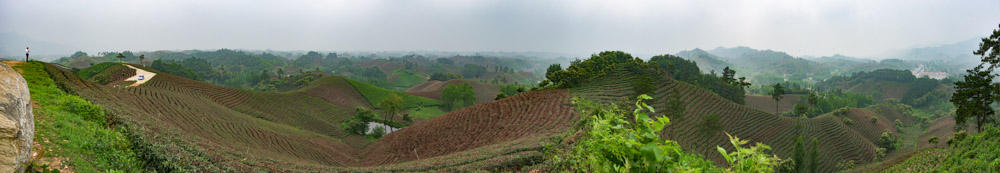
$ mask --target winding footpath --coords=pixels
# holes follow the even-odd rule
[[[136,70],[136,75],[130,77],[124,80],[127,81],[136,81],[136,82],[128,86],[131,87],[138,86],[152,79],[156,74],[156,73],[151,72],[136,68],[130,65],[126,65],[126,66],[135,70]],[[142,80],[138,80],[141,75],[143,78]]]

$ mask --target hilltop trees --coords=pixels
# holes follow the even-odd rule
[[[619,67],[623,67],[634,74],[643,75],[655,73],[649,70],[650,65],[646,63],[641,59],[631,56],[630,54],[619,51],[605,51],[598,54],[594,54],[588,59],[583,61],[579,60],[572,61],[570,66],[563,70],[547,72],[546,76],[556,88],[571,88],[577,86],[578,84],[587,80],[605,75],[607,71],[615,70]],[[551,65],[549,70],[554,70]]]
[[[119,63],[122,63],[122,60],[126,58],[126,56],[125,56],[121,53],[119,53],[116,57],[118,60],[119,58]]]
[[[446,110],[452,111],[460,109],[467,106],[473,105],[475,102],[475,94],[473,88],[470,84],[466,83],[461,83],[463,84],[458,84],[446,86],[443,90],[441,96],[442,100],[445,104]]]
[[[728,67],[724,69],[721,77],[717,76],[713,73],[707,74],[702,74],[699,68],[695,62],[672,55],[658,55],[650,58],[650,63],[654,62],[662,69],[669,74],[675,79],[687,82],[710,91],[729,100],[740,104],[744,104],[745,92],[744,88],[749,87],[750,83],[745,81],[745,77],[742,77],[738,80],[734,78],[736,72]]]
[[[776,108],[775,110],[777,114],[778,110],[779,101],[782,99],[785,92],[784,93],[784,88],[779,84],[781,83],[777,83],[772,86],[773,88],[772,92],[770,94],[771,98],[776,101]]]

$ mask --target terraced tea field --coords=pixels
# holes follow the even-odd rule
[[[92,102],[111,108],[109,116],[111,126],[122,126],[133,133],[132,140],[139,141],[138,148],[155,168],[201,172],[304,171],[457,171],[481,169],[494,169],[536,161],[540,158],[544,143],[556,137],[577,119],[569,103],[570,93],[564,90],[547,90],[530,92],[501,100],[472,106],[433,118],[392,133],[374,142],[357,135],[348,134],[339,127],[340,122],[352,115],[354,110],[337,104],[357,104],[363,92],[329,94],[347,90],[341,87],[351,83],[341,78],[322,79],[308,87],[293,92],[271,93],[254,92],[212,85],[167,74],[159,74],[144,85],[119,89],[92,83],[49,65],[46,70],[55,81]],[[342,96],[353,97],[353,101],[340,103],[328,101]]]
[[[733,149],[724,132],[755,142],[759,142],[772,146],[774,153],[783,158],[789,158],[793,148],[794,138],[800,134],[806,139],[818,138],[822,165],[818,168],[824,172],[837,171],[836,163],[845,160],[855,160],[858,164],[871,162],[876,146],[872,143],[873,137],[879,135],[886,124],[881,124],[877,126],[861,125],[864,121],[855,120],[854,125],[848,126],[841,121],[841,117],[826,115],[809,119],[786,117],[772,114],[731,102],[719,96],[690,84],[670,79],[665,76],[654,82],[657,89],[650,95],[657,100],[651,103],[656,110],[666,111],[665,101],[675,92],[687,106],[683,118],[671,118],[671,124],[660,134],[666,139],[674,140],[687,150],[700,154],[718,163],[725,163],[714,147],[721,146],[729,150]],[[637,79],[624,70],[611,71],[605,76],[571,90],[574,96],[582,97],[607,103],[617,103],[630,100],[635,95],[630,84]],[[719,114],[722,130],[713,132],[702,130],[702,115]],[[851,117],[858,119],[867,114],[862,110],[853,110]]]

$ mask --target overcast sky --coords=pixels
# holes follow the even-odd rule
[[[484,1],[459,0],[451,1],[424,0],[414,1],[319,1],[285,0],[278,1],[182,0],[163,1],[143,0],[114,1],[104,0],[0,0],[0,33],[12,33],[36,40],[54,43],[85,51],[214,49],[222,48],[247,49],[344,51],[367,50],[516,51],[545,51],[586,55],[603,50],[622,50],[639,55],[674,53],[685,49],[743,46],[784,51],[796,56],[827,56],[836,53],[857,56],[866,56],[896,49],[952,43],[985,36],[1000,25],[1000,0],[899,0],[765,1],[628,1],[524,0]]]

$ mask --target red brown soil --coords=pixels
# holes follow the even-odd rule
[[[454,79],[446,82],[436,81],[429,81],[413,87],[405,91],[405,93],[418,96],[439,100],[441,99],[441,94],[444,88],[450,85],[465,83],[472,85],[475,95],[477,104],[488,102],[493,100],[500,89],[499,86],[484,83],[472,80],[462,79]]]

